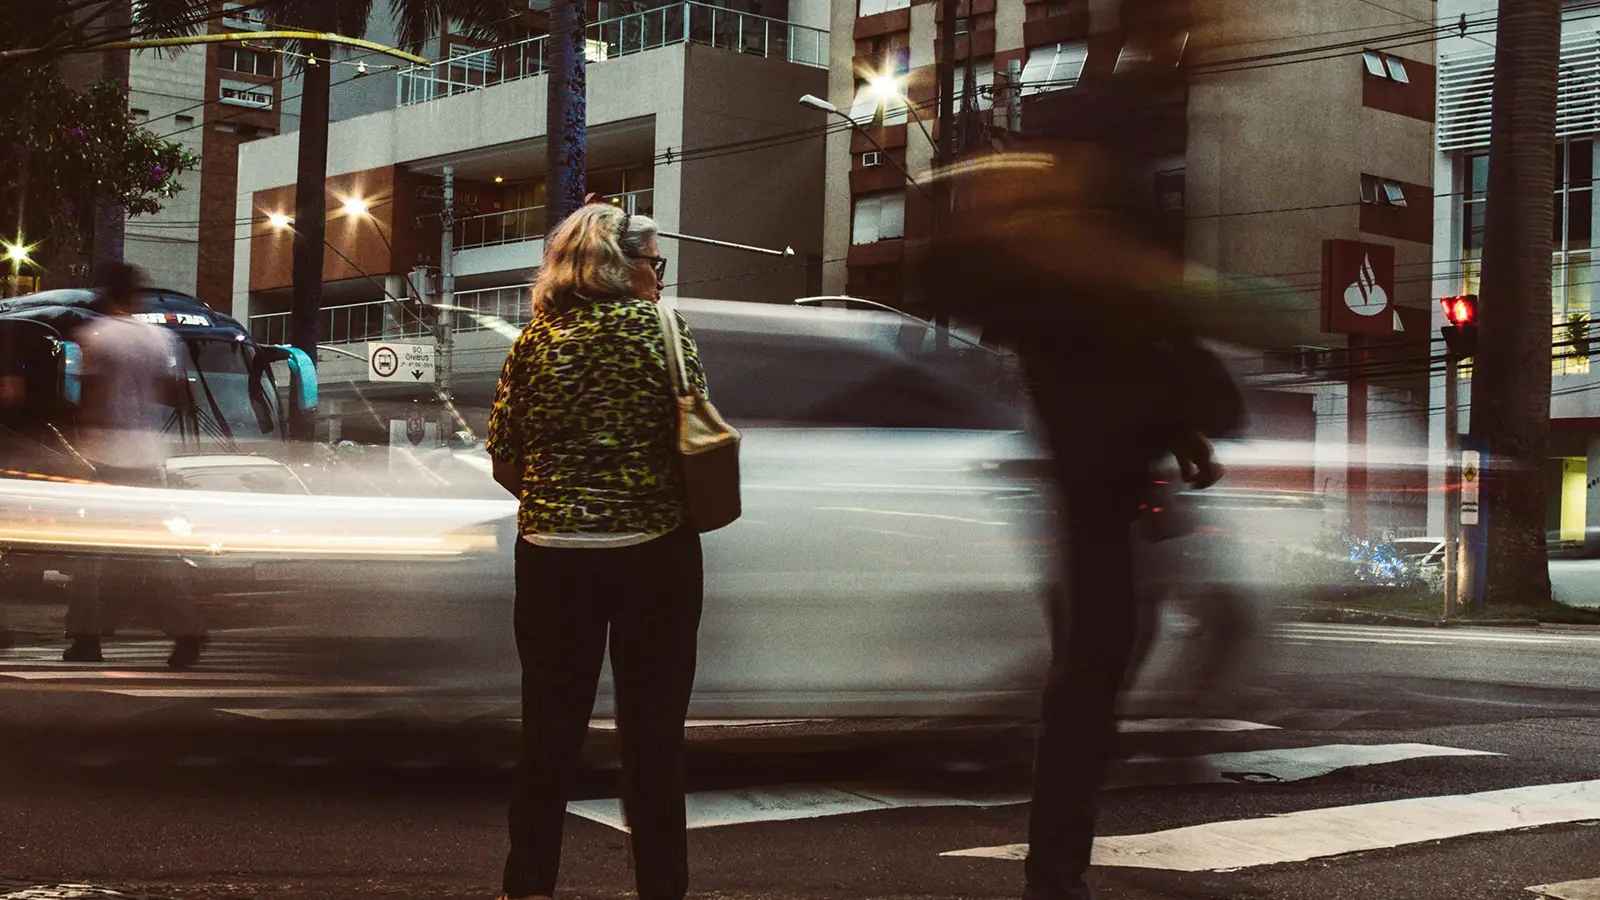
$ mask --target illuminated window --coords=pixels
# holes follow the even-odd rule
[[[1087,60],[1088,48],[1086,42],[1060,43],[1032,49],[1023,70],[1022,81],[1026,92],[1033,93],[1066,89],[1075,86],[1081,77]]]

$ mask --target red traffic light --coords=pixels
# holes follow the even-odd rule
[[[1476,319],[1476,312],[1477,298],[1474,294],[1454,297],[1444,298],[1440,301],[1447,319],[1453,326],[1464,326],[1474,324]]]

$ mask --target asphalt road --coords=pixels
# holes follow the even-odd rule
[[[1101,898],[1374,898],[1464,900],[1535,897],[1527,888],[1600,878],[1600,629],[1415,629],[1296,625],[1281,628],[1249,690],[1230,708],[1174,709],[1169,693],[1135,691],[1103,815],[1102,865],[1090,877]],[[50,661],[61,645],[35,642],[0,658],[0,896],[72,882],[173,898],[494,897],[504,840],[504,803],[515,730],[501,709],[442,699],[401,721],[373,715],[388,697],[297,677],[286,649],[247,635],[220,635],[203,670],[171,678],[158,665],[165,648],[155,641],[119,643],[107,667],[68,666]],[[1022,868],[1011,845],[1024,840],[1029,772],[1025,726],[972,723],[695,723],[690,735],[693,893],[720,898],[999,898],[1019,895]],[[623,833],[607,823],[616,787],[606,723],[598,723],[568,828],[562,896],[617,898],[631,890]],[[1599,884],[1546,888],[1546,897],[1594,898]],[[1210,721],[1171,722],[1181,712],[1210,715]]]

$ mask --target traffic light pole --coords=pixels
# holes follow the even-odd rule
[[[1460,613],[1460,577],[1461,567],[1460,512],[1459,369],[1459,361],[1453,353],[1447,353],[1445,372],[1445,534],[1444,578],[1445,598],[1444,617],[1449,618]]]

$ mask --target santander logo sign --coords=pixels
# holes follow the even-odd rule
[[[1377,316],[1389,310],[1389,294],[1379,283],[1369,254],[1363,256],[1363,261],[1355,280],[1344,290],[1343,299],[1346,306],[1357,315],[1366,316]]]

